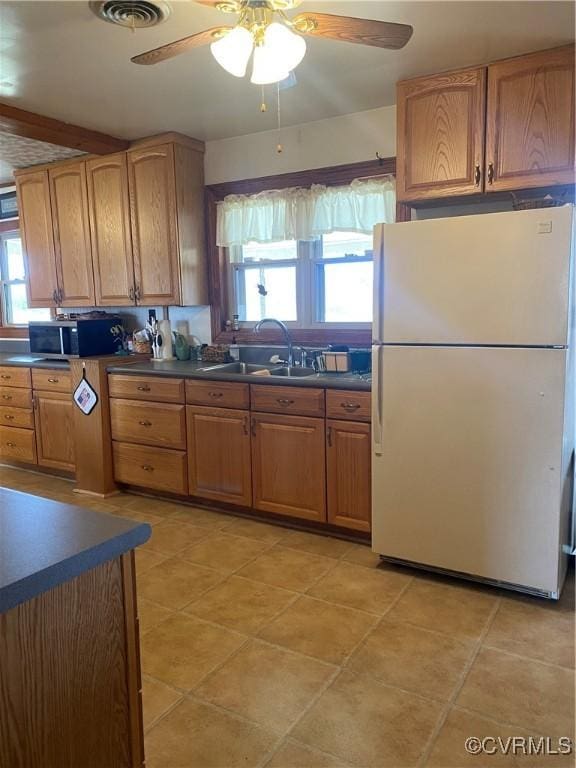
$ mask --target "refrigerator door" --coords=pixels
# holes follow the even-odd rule
[[[563,477],[562,448],[566,351],[561,349],[397,347],[380,347],[377,380],[380,386],[381,453],[373,452],[373,550],[386,556],[548,592],[558,590],[561,523]]]
[[[450,218],[385,225],[377,229],[375,241],[375,299],[374,340],[378,342],[408,344],[444,344],[525,346],[562,346],[567,344],[571,242],[573,206]]]

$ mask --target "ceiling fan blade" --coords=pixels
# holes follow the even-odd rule
[[[383,48],[398,49],[406,45],[412,34],[413,28],[409,25],[320,13],[309,12],[297,15],[292,21],[296,31],[309,35]]]
[[[218,38],[221,33],[231,30],[233,27],[226,26],[222,27],[211,28],[195,34],[167,44],[135,56],[131,58],[132,63],[150,65],[172,58],[193,48],[208,44],[213,42]]]

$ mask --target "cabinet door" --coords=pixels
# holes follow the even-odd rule
[[[57,275],[61,293],[59,304],[63,306],[94,306],[95,298],[88,215],[85,163],[81,162],[49,168],[50,195],[51,199],[55,255]]]
[[[56,295],[58,288],[55,259],[48,175],[46,170],[16,176],[16,182],[22,239],[27,261],[27,290],[29,306],[35,308],[56,306]]]
[[[326,521],[324,420],[319,418],[260,414],[252,414],[252,459],[254,508],[261,510],[309,520]]]
[[[328,522],[354,530],[370,532],[371,527],[371,446],[370,425],[363,423],[327,420],[327,480]]]
[[[407,201],[479,193],[482,188],[486,69],[481,67],[400,82],[397,87],[397,199]]]
[[[174,305],[180,303],[178,242],[173,145],[167,144],[128,152],[128,166],[131,224],[137,297],[138,303],[146,305]]]
[[[87,160],[86,167],[90,231],[91,235],[96,301],[96,306],[121,306],[134,304],[134,270],[130,229],[130,215],[128,189],[127,163],[125,152]]]
[[[249,415],[246,411],[191,406],[187,406],[188,461],[189,474],[189,495],[251,507],[252,500],[251,461]]]
[[[37,454],[38,465],[71,471],[75,470],[75,448],[73,436],[73,403],[71,395],[67,393],[52,392],[48,393],[34,391],[34,398]]]
[[[574,124],[574,46],[569,46],[497,62],[488,67],[487,139],[486,144],[487,192],[560,184],[573,184],[575,163]]]

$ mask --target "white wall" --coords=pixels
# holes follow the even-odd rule
[[[376,109],[283,128],[281,134],[284,149],[282,154],[277,154],[278,132],[274,130],[214,141],[206,142],[205,173],[206,184],[211,184],[365,161],[375,158],[377,152],[383,157],[396,156],[396,106],[389,106]]]

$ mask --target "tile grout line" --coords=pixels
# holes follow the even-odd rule
[[[501,595],[496,600],[496,601],[487,619],[483,629],[476,641],[472,650],[469,658],[449,698],[441,711],[435,726],[426,743],[417,763],[417,768],[424,768],[428,762],[433,748],[450,712],[455,704],[465,683],[469,673],[481,650],[483,641],[490,629],[502,602]]]

